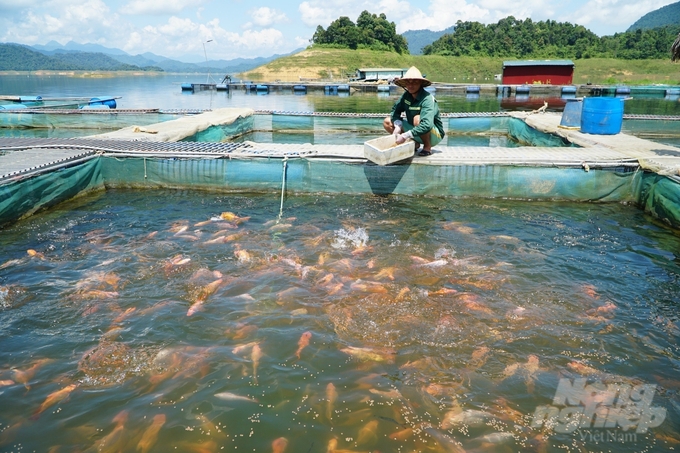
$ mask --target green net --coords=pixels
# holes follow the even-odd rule
[[[666,223],[675,228],[680,228],[680,181],[677,177],[660,175],[652,172],[644,171],[637,172],[634,188],[635,201],[640,208]]]
[[[62,168],[49,173],[42,174],[29,178],[15,181],[0,186],[0,225],[31,215],[37,211],[90,191],[104,189],[103,179],[101,171],[101,162],[100,158],[95,158],[76,166]]]

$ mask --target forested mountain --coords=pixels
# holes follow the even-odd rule
[[[356,49],[360,47],[369,49],[395,51],[400,54],[409,52],[407,43],[403,36],[396,34],[396,26],[394,22],[389,22],[384,14],[376,15],[364,10],[358,17],[356,24],[347,17],[343,16],[332,22],[325,30],[320,24],[313,35],[312,42],[317,45],[325,45],[345,47],[352,49]]]
[[[409,53],[413,55],[421,55],[424,47],[432,43],[438,39],[443,35],[453,33],[455,27],[452,26],[443,30],[436,32],[428,30],[410,30],[403,33],[402,35],[406,40],[408,44]]]
[[[241,73],[267,63],[283,55],[277,55],[248,59],[240,58],[229,60],[211,60],[206,63],[186,63],[166,58],[150,53],[132,56],[120,50],[98,47],[114,53],[110,54],[88,52],[73,50],[67,50],[56,43],[39,47],[44,50],[38,51],[28,46],[11,44],[0,44],[0,71],[70,70],[147,71],[157,71],[187,73],[207,73],[218,74]],[[72,49],[78,45],[70,42],[68,47]]]
[[[68,52],[55,53],[49,56],[25,46],[16,44],[0,44],[0,70],[5,71],[13,70],[18,71],[53,70],[106,70],[110,71],[149,70],[160,70],[160,68],[149,67],[141,68],[137,66],[122,63],[102,53]]]
[[[445,35],[423,49],[423,54],[432,54],[458,56],[475,56],[532,59],[567,58],[585,58],[664,59],[669,57],[669,50],[678,33],[680,26],[640,30],[607,36],[601,38],[582,26],[568,23],[560,23],[552,20],[535,22],[530,19],[520,20],[510,16],[494,24],[485,25],[478,22],[458,22],[453,33]]]
[[[634,31],[639,29],[646,30],[662,27],[671,26],[680,27],[680,2],[678,2],[673,4],[667,5],[654,11],[647,13],[629,27],[627,31]]]
[[[110,56],[119,55],[127,55],[124,51],[119,49],[106,47],[98,44],[92,43],[80,44],[73,41],[70,41],[63,45],[53,40],[44,45],[33,45],[32,48],[46,54],[55,51],[71,51],[95,53],[102,53]]]

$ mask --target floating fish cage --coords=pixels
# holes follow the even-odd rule
[[[560,91],[562,96],[562,97],[575,96],[577,92],[577,87],[575,86],[563,86]]]
[[[597,399],[599,418],[588,421],[591,430],[611,413],[610,432],[634,434],[637,425],[647,430],[629,438],[650,453],[665,453],[679,423],[674,388],[678,372],[677,281],[678,235],[631,205],[679,211],[677,180],[618,161],[592,169],[567,144],[546,145],[541,134],[520,119],[501,114],[444,116],[447,136],[506,131],[526,144],[514,161],[507,150],[456,150],[456,157],[470,156],[466,163],[447,161],[443,152],[395,165],[376,165],[359,156],[335,155],[321,144],[317,132],[343,136],[342,151],[350,148],[361,131],[380,129],[383,115],[270,113],[250,115],[173,143],[115,140],[30,140],[30,149],[7,149],[16,156],[54,154],[46,167],[4,177],[0,202],[1,250],[0,313],[0,391],[3,401],[0,445],[23,451],[391,451],[500,451],[600,449],[603,443],[556,413],[581,414],[585,399]],[[637,417],[621,418],[619,403],[635,406],[643,396],[659,419],[646,424]],[[234,140],[249,132],[272,134],[273,144]],[[529,144],[544,148],[542,165],[526,165]],[[276,138],[312,132],[312,139],[287,145]],[[559,168],[549,159],[559,153],[575,161]],[[83,147],[67,159],[60,157],[67,147]],[[376,149],[387,150],[395,140],[391,135]],[[553,402],[568,393],[575,398],[564,404]]]
[[[629,96],[631,93],[631,88],[627,86],[619,86],[615,88],[615,95],[618,96]]]
[[[497,85],[496,91],[497,97],[510,97],[510,96],[512,92],[512,87],[510,86],[499,85],[498,87]]]

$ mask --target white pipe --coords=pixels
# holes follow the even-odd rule
[[[282,176],[282,180],[281,199],[280,204],[279,221],[282,217],[283,211],[283,205],[285,190],[286,171],[288,158],[284,156],[283,163]]]

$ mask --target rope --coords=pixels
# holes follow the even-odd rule
[[[280,209],[278,219],[278,221],[280,221],[282,217],[283,213],[283,206],[285,191],[286,172],[287,166],[287,162],[288,158],[286,155],[283,159],[282,178],[282,187],[281,192]]]

